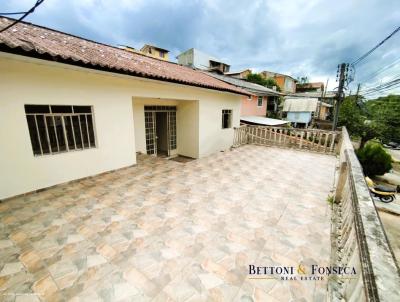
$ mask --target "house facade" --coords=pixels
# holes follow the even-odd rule
[[[198,69],[212,71],[219,71],[220,73],[224,73],[229,72],[231,66],[214,57],[195,48],[192,48],[182,53],[177,56],[178,64]]]
[[[292,77],[288,75],[273,72],[267,71],[262,71],[260,74],[265,78],[271,78],[275,79],[276,82],[279,87],[283,93],[295,93],[296,91],[296,82],[297,80]]]
[[[236,78],[242,79],[246,79],[248,75],[250,75],[252,73],[251,69],[247,69],[243,70],[234,72],[226,72],[225,75]]]
[[[303,92],[323,92],[324,90],[324,83],[320,82],[310,82],[308,83],[296,83],[296,92],[302,93]]]
[[[145,44],[140,50],[143,54],[156,58],[168,61],[169,59],[169,51],[160,47],[148,44]]]
[[[0,149],[0,199],[6,198],[59,184],[136,164],[136,153],[140,152],[155,156],[161,154],[165,156],[182,155],[197,158],[228,149],[232,145],[233,127],[239,126],[241,99],[247,92],[198,71],[172,63],[155,59],[23,22],[15,26],[16,31],[6,31],[0,34],[0,70],[7,71],[0,74],[0,81],[2,89],[0,104],[0,137],[4,143]],[[0,18],[3,27],[9,23],[10,19]]]
[[[246,81],[246,80],[237,78],[232,76],[223,75],[213,72],[215,73],[207,73],[212,76],[225,82],[247,91],[250,95],[246,96],[242,96],[240,115],[240,122],[246,124],[254,124],[268,126],[284,125],[288,122],[282,120],[270,118],[268,116],[275,114],[278,109],[279,101],[279,97],[283,95],[275,90],[274,90],[261,85]]]
[[[326,120],[329,115],[329,111],[332,105],[318,100],[318,98],[294,97],[286,97],[284,103],[283,107],[283,111],[286,115],[286,120],[292,123],[294,127],[301,127],[306,128],[310,126],[313,120],[313,119]]]

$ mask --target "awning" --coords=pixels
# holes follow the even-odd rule
[[[270,126],[281,126],[286,124],[290,122],[288,121],[282,120],[269,118],[265,117],[257,116],[241,116],[240,119],[240,121],[245,123],[252,124]]]

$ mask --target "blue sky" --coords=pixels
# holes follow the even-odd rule
[[[400,5],[398,0],[279,0],[254,0],[250,1],[218,0],[171,0],[167,1],[145,0],[121,0],[117,1],[103,0],[47,0],[25,20],[112,45],[125,44],[139,48],[145,43],[154,44],[170,50],[173,58],[182,51],[194,47],[230,63],[232,71],[251,67],[254,71],[269,70],[289,74],[295,77],[307,75],[311,80],[325,81],[329,77],[331,90],[336,86],[335,80],[337,64],[341,62],[352,62],[384,38],[400,24]],[[356,82],[360,81],[367,85],[376,85],[378,81],[384,81],[400,73],[400,61],[378,77],[365,81],[368,77],[381,68],[394,62],[400,58],[400,34],[398,34],[357,67]],[[0,12],[27,10],[36,0],[1,0],[0,5]]]

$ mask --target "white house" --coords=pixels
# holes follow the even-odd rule
[[[229,72],[231,66],[214,57],[195,48],[191,48],[178,55],[176,58],[178,59],[178,64],[198,69],[207,70],[218,70],[223,73]]]
[[[333,106],[326,103],[318,100],[318,98],[292,97],[286,97],[283,106],[283,112],[287,114],[286,120],[292,122],[295,127],[300,126],[307,128],[311,122],[314,117],[325,121],[327,117],[329,108]]]
[[[181,155],[198,158],[229,148],[233,140],[233,127],[239,126],[241,97],[248,93],[236,87],[193,69],[95,42],[25,22],[21,22],[0,34],[0,140],[0,200],[77,179],[136,164],[136,152],[168,156]],[[11,19],[0,17],[0,29],[11,23]]]

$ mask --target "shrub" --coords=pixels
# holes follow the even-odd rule
[[[389,171],[392,167],[392,160],[390,155],[384,149],[381,144],[375,141],[369,141],[363,148],[358,150],[357,153],[358,158],[363,168],[365,175],[370,176],[378,175],[382,175]]]

